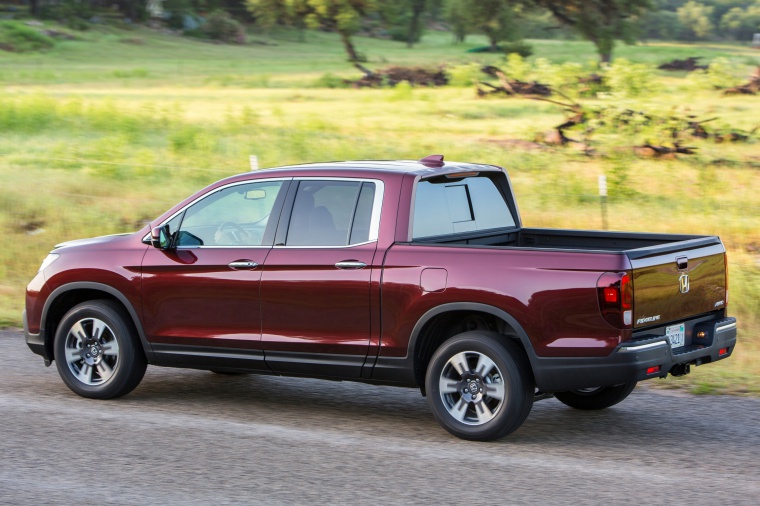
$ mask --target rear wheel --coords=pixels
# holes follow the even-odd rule
[[[585,410],[598,410],[610,407],[624,400],[633,390],[637,383],[636,381],[614,386],[583,389],[555,393],[555,397],[563,403],[573,408]]]
[[[460,334],[445,342],[434,354],[427,369],[426,382],[429,403],[436,419],[450,433],[464,439],[484,441],[498,439],[516,430],[528,416],[533,403],[534,385],[528,362],[519,346],[508,337],[493,332],[473,331]]]
[[[58,326],[54,342],[54,355],[59,374],[67,386],[80,396],[91,398],[107,399],[125,395],[133,390],[140,382],[146,370],[147,362],[132,325],[122,307],[116,303],[108,300],[96,300],[80,304],[71,309],[63,318]]]

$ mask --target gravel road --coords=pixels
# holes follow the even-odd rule
[[[640,387],[622,404],[602,412],[579,412],[551,399],[538,402],[523,427],[509,437],[495,443],[473,443],[455,439],[438,426],[417,390],[302,379],[255,376],[222,376],[206,372],[150,367],[140,387],[120,400],[98,401],[79,398],[64,386],[54,366],[45,369],[42,360],[27,349],[21,331],[0,331],[0,504],[362,504],[601,504],[724,504],[760,502],[760,399],[671,394]]]

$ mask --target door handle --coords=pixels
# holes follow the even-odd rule
[[[228,264],[231,269],[238,270],[255,269],[258,265],[258,263],[253,261],[247,260],[237,260],[239,261],[234,261]]]
[[[366,267],[366,263],[354,260],[346,260],[335,263],[335,267],[341,269],[361,269]]]

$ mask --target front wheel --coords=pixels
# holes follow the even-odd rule
[[[445,342],[434,354],[427,369],[426,386],[430,406],[436,419],[448,432],[463,439],[483,441],[498,439],[516,430],[528,416],[533,404],[534,385],[528,361],[521,348],[508,337],[492,332],[473,331],[460,334]]]
[[[57,369],[65,384],[74,392],[81,396],[89,398],[108,399],[125,395],[134,389],[140,382],[146,370],[147,362],[142,350],[139,346],[139,340],[124,310],[115,302],[107,300],[96,300],[80,304],[71,309],[62,319],[57,329],[54,342],[54,353]]]
[[[613,386],[584,389],[555,393],[555,397],[564,404],[577,409],[586,410],[601,410],[612,406],[624,400],[633,390],[638,382],[631,382]]]

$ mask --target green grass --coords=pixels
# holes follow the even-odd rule
[[[69,239],[135,230],[182,198],[216,179],[247,170],[248,156],[256,153],[263,167],[318,160],[418,158],[431,153],[444,153],[447,159],[499,164],[508,168],[527,227],[601,228],[596,176],[606,174],[610,183],[609,221],[613,229],[720,235],[728,249],[731,266],[730,311],[740,318],[740,344],[731,359],[675,381],[655,383],[699,392],[760,393],[760,210],[756,197],[760,189],[760,150],[758,142],[728,145],[693,140],[699,154],[671,161],[635,159],[629,145],[642,141],[613,132],[598,136],[602,155],[589,158],[570,148],[524,151],[508,141],[529,141],[563,120],[563,110],[552,104],[519,99],[478,99],[472,87],[364,90],[314,88],[322,75],[357,76],[358,72],[346,62],[339,41],[332,34],[308,33],[303,44],[290,32],[254,38],[274,45],[223,46],[142,30],[99,28],[81,34],[81,41],[59,41],[48,51],[22,54],[0,53],[0,229],[7,242],[0,252],[0,325],[20,325],[24,288],[53,244]],[[758,124],[760,101],[755,97],[723,97],[681,76],[656,72],[652,78],[659,86],[657,93],[635,99],[616,97],[596,102],[667,113],[675,106],[703,118],[718,116],[721,123],[749,131]],[[413,52],[396,42],[358,38],[358,48],[370,57],[369,66],[500,62],[499,56],[466,54],[465,49],[485,43],[477,38],[456,46],[446,34],[431,33]],[[653,63],[689,56],[724,57],[734,64],[737,75],[745,75],[760,54],[745,47],[725,45],[650,44],[645,46],[619,46],[615,54],[634,62]],[[591,44],[578,41],[533,41],[536,58],[584,63],[595,58]]]

